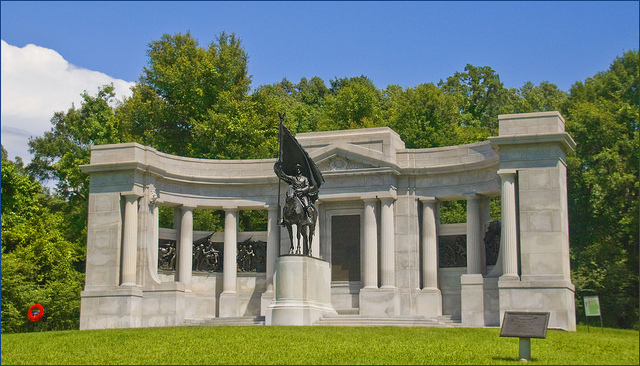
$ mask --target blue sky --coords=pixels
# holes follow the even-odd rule
[[[27,136],[40,135],[50,128],[49,120],[55,110],[67,110],[73,101],[79,106],[79,95],[84,89],[94,94],[98,84],[113,79],[122,95],[127,95],[127,86],[138,79],[147,61],[147,45],[165,34],[190,32],[204,48],[222,31],[238,35],[249,56],[249,72],[252,76],[252,87],[279,82],[284,78],[297,82],[302,77],[320,76],[327,83],[337,77],[368,76],[381,90],[391,84],[412,87],[424,83],[436,83],[464,69],[465,65],[490,66],[499,74],[505,86],[519,88],[528,80],[536,84],[548,80],[567,92],[574,83],[607,69],[613,60],[625,51],[639,48],[640,31],[638,2],[593,1],[581,2],[558,1],[544,2],[507,1],[501,2],[315,2],[311,1],[291,2],[172,2],[134,1],[116,2],[45,2],[1,1],[2,71],[2,141],[10,156],[19,155],[25,158]],[[32,63],[41,68],[38,72],[25,70]],[[47,75],[58,75],[58,79],[42,82]],[[30,120],[21,120],[21,113],[31,113]],[[57,65],[54,71],[46,71],[49,63]],[[31,82],[20,80],[29,72]],[[74,72],[72,78],[64,73]]]

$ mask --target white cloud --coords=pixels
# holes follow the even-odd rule
[[[91,95],[95,95],[99,87],[113,82],[117,99],[131,95],[130,87],[135,83],[113,78],[100,72],[79,68],[69,63],[56,51],[30,44],[22,48],[10,45],[2,39],[1,49],[1,140],[11,159],[19,155],[26,164],[32,157],[28,152],[28,138],[39,136],[51,129],[50,119],[55,112],[68,110],[74,104],[79,107],[82,99],[80,95],[86,90]]]

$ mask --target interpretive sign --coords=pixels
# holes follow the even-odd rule
[[[500,336],[503,337],[539,338],[546,338],[546,335],[550,312],[505,312],[501,329]]]
[[[598,296],[585,296],[584,298],[584,302],[585,312],[586,316],[599,316],[601,315],[600,310],[599,300]]]

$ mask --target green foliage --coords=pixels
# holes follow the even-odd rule
[[[402,91],[400,87],[388,86],[387,91],[387,110],[389,126],[401,136],[407,148],[423,148],[453,145],[459,143],[459,139],[457,127],[458,113],[455,102],[455,98],[449,94],[443,93],[433,84],[420,84],[419,86]]]
[[[2,364],[180,364],[203,365],[222,364],[347,365],[362,364],[397,365],[464,364],[473,365],[518,364],[518,338],[499,337],[500,329],[413,327],[308,327],[279,326],[259,327],[218,326],[214,327],[183,327],[94,330],[2,335]],[[587,332],[586,327],[582,327],[576,332],[549,330],[546,339],[531,339],[531,364],[573,365],[610,364],[638,364],[638,331],[605,329],[603,334],[599,329]],[[213,340],[207,347],[196,340]],[[38,345],[38,352],[34,352],[32,347],[24,345]]]
[[[447,201],[441,202],[439,211],[440,217],[440,224],[466,223],[466,201],[462,200],[457,201]]]
[[[513,110],[510,106],[515,99],[515,91],[504,88],[498,74],[488,66],[478,67],[468,64],[462,72],[457,72],[439,85],[443,92],[454,96],[457,101],[457,105],[461,115],[460,125],[472,129],[468,142],[476,142],[472,139],[484,139],[489,136],[498,136],[498,115]]]
[[[563,114],[566,119],[566,129],[577,142],[576,153],[568,158],[568,181],[570,194],[569,211],[573,278],[579,301],[584,295],[599,294],[605,323],[613,326],[628,327],[638,327],[638,161],[638,51],[629,51],[614,61],[609,69],[574,85]]]
[[[2,332],[23,332],[33,330],[73,329],[78,327],[80,303],[80,294],[84,275],[75,269],[84,256],[83,250],[68,238],[69,224],[62,211],[52,211],[54,197],[46,197],[40,184],[27,175],[22,167],[6,159],[6,152],[3,150],[1,191],[2,203],[2,318]],[[43,305],[45,312],[43,317],[37,324],[32,324],[27,317],[28,308],[35,303]]]

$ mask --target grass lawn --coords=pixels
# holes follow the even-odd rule
[[[274,326],[264,327],[221,326],[217,327],[180,327],[41,332],[1,335],[1,364],[178,364],[182,365],[197,364],[297,364],[301,365],[322,364],[525,364],[518,360],[518,338],[499,337],[500,328],[355,327],[296,327]],[[546,339],[531,339],[531,361],[526,364],[628,364],[639,365],[639,332],[630,330],[605,329],[580,327],[577,332],[549,330]]]

